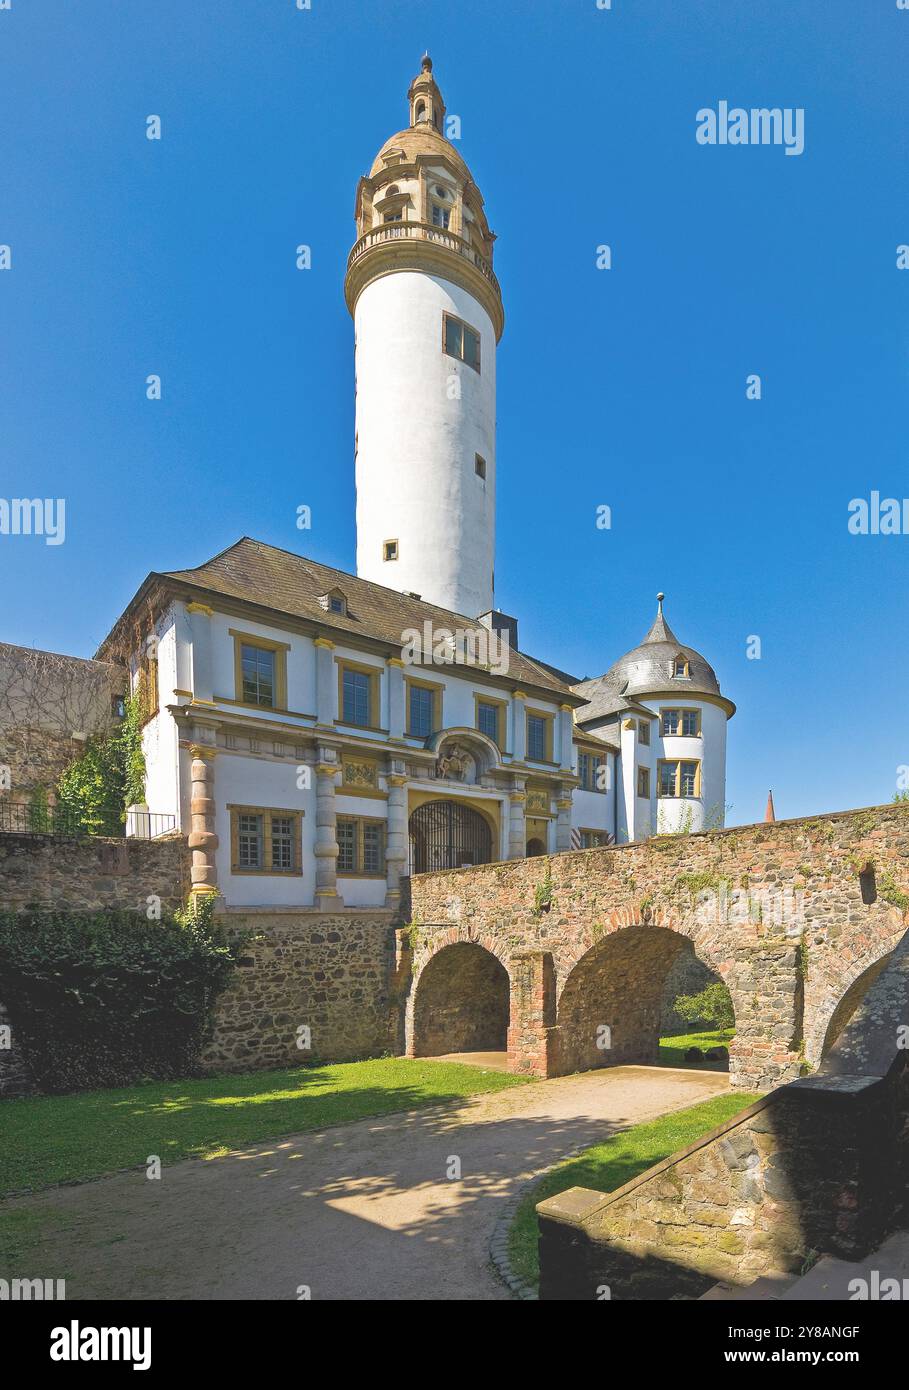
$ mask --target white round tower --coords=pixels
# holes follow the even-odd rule
[[[357,575],[422,598],[473,618],[493,608],[495,523],[495,351],[505,323],[500,292],[492,267],[493,240],[483,209],[483,201],[460,154],[444,135],[445,108],[427,55],[409,90],[410,125],[383,145],[368,176],[359,181],[356,204],[358,238],[349,257],[344,293],[355,324],[356,412]]]

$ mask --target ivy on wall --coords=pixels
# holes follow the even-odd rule
[[[241,934],[229,941],[212,919],[216,899],[212,896],[184,911],[152,922],[139,913],[47,911],[0,913],[0,993],[11,1019],[14,1040],[21,1044],[31,1074],[40,1089],[53,1093],[125,1084],[142,1078],[171,1079],[192,1074],[210,1026],[213,1003],[227,984],[245,939]]]
[[[122,833],[127,806],[144,801],[146,768],[142,747],[143,708],[139,697],[126,698],[124,717],[111,734],[90,738],[81,756],[65,769],[57,783],[57,800],[60,811],[74,831],[114,835]]]

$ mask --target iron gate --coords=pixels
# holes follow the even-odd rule
[[[478,811],[457,801],[432,801],[419,806],[411,815],[409,821],[411,872],[418,873],[492,862],[492,836],[488,823]]]

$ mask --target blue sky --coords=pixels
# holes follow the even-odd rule
[[[583,676],[597,674],[646,633],[660,588],[676,635],[710,658],[739,711],[729,728],[729,821],[760,819],[769,785],[781,817],[890,800],[909,754],[906,589],[909,536],[850,536],[846,523],[850,498],[909,495],[906,451],[909,273],[896,270],[896,246],[909,240],[905,75],[909,67],[909,16],[891,0],[615,0],[609,12],[589,0],[314,0],[308,12],[288,0],[15,0],[0,16],[0,242],[12,246],[12,270],[0,274],[4,353],[0,397],[0,495],[66,498],[66,544],[0,536],[0,639],[89,656],[148,571],[196,565],[244,533],[347,569],[354,568],[353,332],[341,293],[357,182],[386,138],[407,123],[406,88],[428,46],[447,107],[463,121],[460,146],[486,199],[508,318],[498,357],[498,604],[521,619],[521,646]],[[696,111],[725,99],[732,105],[804,108],[805,153],[791,158],[779,147],[708,147],[695,142]],[[295,246],[313,246],[313,270],[295,269]],[[162,375],[163,400],[145,400],[148,373]],[[312,507],[313,531],[295,530],[297,506]],[[162,117],[162,141],[144,138],[148,114]],[[745,399],[748,374],[761,373],[762,400]],[[596,247],[612,246],[613,270],[596,270]],[[612,530],[595,527],[599,504],[612,507]],[[761,660],[746,659],[748,636],[761,636]]]

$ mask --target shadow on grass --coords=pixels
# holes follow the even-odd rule
[[[0,1113],[4,1121],[0,1144],[0,1191],[4,1194],[96,1177],[145,1163],[153,1153],[170,1162],[187,1157],[207,1157],[274,1137],[466,1098],[523,1084],[525,1079],[466,1066],[386,1058],[371,1061],[170,1082],[152,1082],[121,1089],[6,1101]]]
[[[370,1124],[321,1130],[230,1153],[216,1163],[165,1165],[162,1181],[148,1182],[143,1171],[119,1174],[102,1182],[54,1189],[0,1204],[0,1278],[40,1267],[47,1277],[66,1278],[69,1299],[293,1299],[304,1283],[315,1299],[485,1299],[509,1296],[485,1268],[488,1235],[504,1204],[522,1182],[576,1146],[594,1144],[624,1126],[626,1120],[589,1114],[563,1118],[506,1112],[494,1120],[438,1107],[375,1116]],[[455,1156],[462,1167],[460,1178],[449,1178]]]

